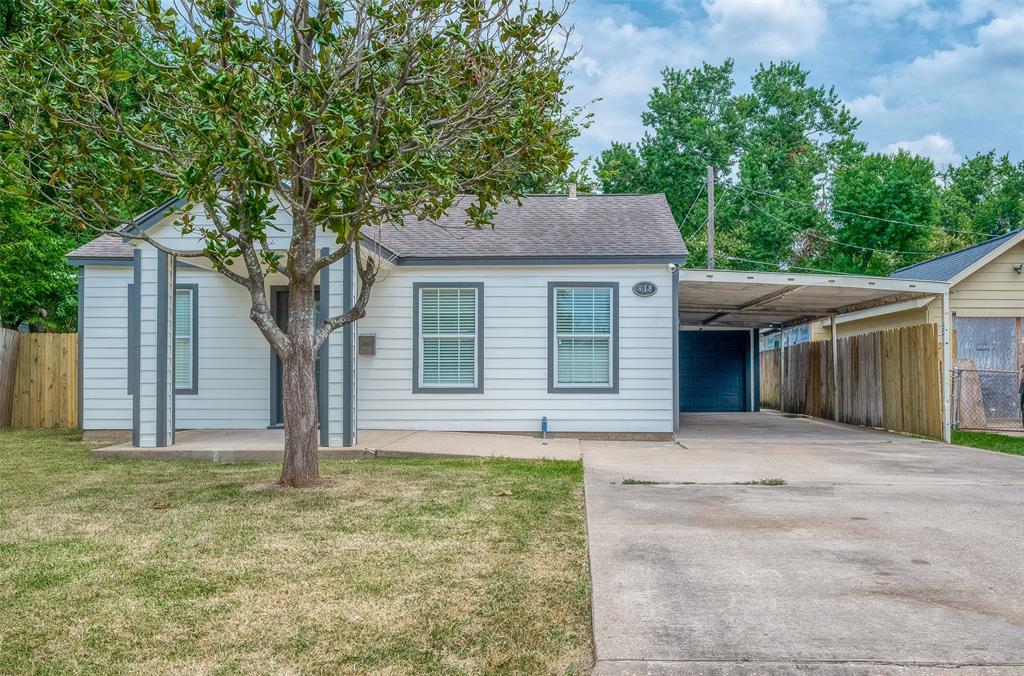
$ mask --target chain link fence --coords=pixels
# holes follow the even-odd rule
[[[1020,385],[1021,376],[1017,371],[1003,370],[955,369],[953,385],[954,422],[955,426],[962,429],[997,431],[1021,431],[1024,427],[1022,420]]]

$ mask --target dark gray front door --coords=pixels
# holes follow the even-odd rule
[[[282,367],[282,363],[275,353],[271,349],[272,368],[271,372],[272,378],[271,389],[271,426],[283,426]],[[281,329],[287,331],[288,315],[288,301],[289,293],[287,287],[273,287],[272,292],[272,306],[275,319]],[[320,295],[319,286],[315,290],[316,309],[314,315],[314,321],[319,322],[319,305]],[[318,399],[319,401],[319,378],[317,378]],[[316,368],[319,374],[319,358]]]

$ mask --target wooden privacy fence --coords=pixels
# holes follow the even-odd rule
[[[0,339],[0,405],[10,401],[6,409],[0,409],[0,425],[18,428],[62,427],[76,427],[78,423],[78,365],[77,334],[58,334],[54,333],[20,334],[5,330]],[[9,411],[9,418],[5,420],[3,410]],[[8,378],[4,378],[7,373],[14,373]]]
[[[943,437],[941,362],[936,324],[924,324],[845,338],[837,341],[838,367],[838,412],[833,401],[833,380],[832,347],[830,342],[810,342],[787,347],[783,356],[778,349],[761,353],[761,399],[763,407],[837,420],[848,423],[883,428],[937,438]],[[780,376],[783,384],[780,398]]]
[[[0,428],[11,427],[11,421],[19,336],[18,332],[0,327]]]

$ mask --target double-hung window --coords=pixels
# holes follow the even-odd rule
[[[175,392],[179,394],[197,394],[197,360],[198,354],[196,321],[198,316],[197,299],[198,285],[177,285],[175,292],[174,348],[174,368]]]
[[[618,287],[612,283],[549,283],[549,392],[574,392],[617,393],[617,335]]]
[[[416,283],[414,287],[414,323],[415,329],[414,392],[483,392],[483,285],[478,283]]]

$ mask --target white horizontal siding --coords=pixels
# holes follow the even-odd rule
[[[83,398],[82,425],[86,430],[109,429],[130,429],[132,424],[132,399],[127,393],[128,362],[127,313],[128,304],[127,289],[132,279],[132,267],[86,266],[84,280],[84,311],[82,331],[82,354]]]
[[[670,432],[672,428],[672,351],[671,272],[659,266],[393,267],[374,290],[366,318],[359,322],[358,332],[377,334],[377,355],[358,357],[358,384],[359,428],[537,432],[545,415],[553,432]],[[176,277],[179,284],[198,284],[198,394],[175,396],[178,429],[238,429],[266,427],[270,419],[270,348],[250,318],[248,292],[213,271],[181,266]],[[619,283],[619,394],[548,394],[547,390],[547,285],[549,281],[610,281]],[[484,393],[478,394],[412,393],[412,284],[418,281],[460,281],[484,283]],[[131,399],[127,394],[127,287],[132,277],[132,268],[87,266],[85,283],[83,423],[86,429],[131,429]],[[341,332],[331,338],[330,390],[331,444],[339,443],[342,403]],[[660,289],[653,298],[638,298],[631,293],[632,284],[643,279],[656,282]],[[341,266],[332,266],[332,296],[341,296]],[[144,289],[143,306],[155,308],[155,296]],[[340,298],[330,308],[337,313]],[[143,410],[143,422],[153,415]]]
[[[670,272],[666,266],[523,266],[396,267],[374,288],[366,317],[359,322],[359,333],[377,335],[377,355],[360,357],[358,386],[359,426],[365,429],[415,429],[469,431],[539,431],[541,416],[547,416],[551,432],[671,432],[673,428],[672,393],[672,346],[675,339]],[[555,394],[547,392],[547,302],[549,281],[619,282],[619,394]],[[413,282],[482,282],[484,286],[484,393],[476,394],[412,393]],[[632,294],[631,287],[639,280],[655,281],[659,288],[657,295],[643,299]]]
[[[195,395],[176,394],[176,416],[178,429],[229,429],[266,428],[270,420],[270,348],[262,334],[249,317],[250,301],[248,291],[216,272],[194,267],[179,266],[176,280],[180,284],[198,284],[198,389]]]

